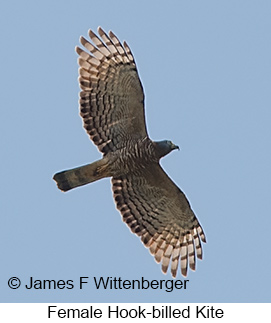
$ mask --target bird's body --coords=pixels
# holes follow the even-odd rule
[[[88,31],[93,44],[82,37],[80,42],[90,53],[86,52],[79,48],[75,49],[79,55],[79,81],[81,89],[80,96],[80,111],[87,133],[103,154],[103,158],[90,164],[55,174],[54,179],[60,189],[64,191],[93,182],[105,177],[112,177],[112,188],[117,208],[121,212],[123,219],[133,232],[140,236],[143,243],[155,257],[156,261],[162,262],[162,271],[166,273],[171,260],[171,274],[175,277],[180,262],[182,275],[186,275],[188,263],[192,270],[195,270],[195,255],[201,259],[202,255],[201,241],[205,242],[205,236],[201,227],[184,194],[172,181],[163,170],[159,163],[160,159],[178,147],[168,140],[157,142],[151,140],[147,133],[144,111],[144,94],[131,51],[126,43],[121,44],[112,32],[108,35],[99,27],[100,40],[93,32]]]
[[[55,174],[54,178],[57,182],[60,189],[64,191],[67,191],[73,188],[87,184],[106,177],[116,177],[133,173],[135,176],[142,173],[146,168],[159,163],[160,158],[168,153],[172,150],[179,148],[172,143],[167,145],[167,141],[159,142],[154,142],[147,137],[143,140],[131,141],[127,143],[127,146],[115,151],[109,153],[100,160],[90,164],[66,171]]]

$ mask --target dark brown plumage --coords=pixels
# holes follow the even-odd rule
[[[187,276],[188,263],[192,270],[195,270],[195,257],[202,259],[202,252],[201,241],[206,242],[205,236],[201,227],[185,196],[161,168],[158,160],[178,147],[169,141],[154,142],[148,136],[145,122],[143,89],[137,71],[134,59],[130,49],[126,43],[121,44],[115,35],[110,31],[108,36],[102,29],[98,28],[99,38],[90,29],[89,33],[92,43],[81,37],[81,42],[87,51],[77,47],[76,50],[79,55],[79,81],[81,89],[80,96],[80,114],[83,119],[84,127],[94,143],[103,154],[103,158],[91,164],[54,174],[54,179],[61,190],[66,191],[79,186],[84,185],[105,177],[112,177],[112,187],[117,208],[121,212],[123,219],[133,232],[142,238],[141,240],[154,256],[157,262],[162,262],[162,270],[165,274],[170,265],[172,277],[176,277],[179,263],[182,275]]]

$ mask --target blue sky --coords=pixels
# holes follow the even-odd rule
[[[270,1],[113,1],[60,1],[3,1],[0,6],[1,60],[1,141],[1,202],[0,206],[1,228],[0,242],[2,262],[0,280],[0,302],[270,302],[270,238],[271,216],[270,196],[271,80],[270,56],[271,6]],[[147,125],[150,137],[155,140],[170,139],[181,147],[181,151],[171,153],[162,161],[162,165],[173,180],[186,194],[205,231],[208,243],[204,247],[204,260],[198,262],[196,272],[189,272],[189,288],[168,293],[163,290],[117,290],[108,291],[97,290],[91,285],[83,290],[27,290],[22,286],[16,290],[9,289],[7,283],[11,276],[19,277],[25,285],[31,276],[35,279],[78,280],[80,276],[97,277],[120,277],[124,279],[171,279],[169,274],[165,276],[147,250],[122,221],[112,199],[110,180],[106,179],[64,194],[57,189],[52,177],[55,172],[85,164],[100,158],[99,153],[84,131],[78,112],[77,56],[73,48],[79,44],[80,35],[86,36],[89,28],[96,30],[98,26],[111,30],[122,40],[126,40],[133,51],[145,92]]]

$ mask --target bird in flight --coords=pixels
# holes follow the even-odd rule
[[[106,177],[111,177],[113,194],[116,205],[122,216],[123,221],[128,225],[132,232],[139,236],[142,242],[150,251],[157,262],[162,264],[162,272],[166,273],[170,266],[172,276],[176,277],[179,268],[183,276],[187,276],[188,266],[195,271],[196,257],[202,260],[202,249],[201,242],[207,242],[203,230],[184,194],[167,175],[159,163],[160,158],[179,148],[169,140],[159,141],[153,141],[149,138],[146,127],[144,108],[144,93],[132,52],[126,42],[121,43],[112,31],[106,34],[99,26],[97,35],[90,29],[89,34],[91,42],[81,36],[80,41],[84,49],[76,46],[76,51],[79,56],[79,82],[81,90],[79,102],[80,112],[85,130],[103,155],[101,159],[90,164],[57,173],[53,178],[56,182],[59,189],[65,191],[93,182]]]

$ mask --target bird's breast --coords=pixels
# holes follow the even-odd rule
[[[155,151],[151,140],[147,141],[142,141],[130,142],[123,148],[113,153],[114,155],[114,162],[111,167],[112,167],[113,176],[119,176],[124,175],[128,173],[136,173],[140,172],[150,164],[154,163],[158,163],[158,160],[155,154]]]

